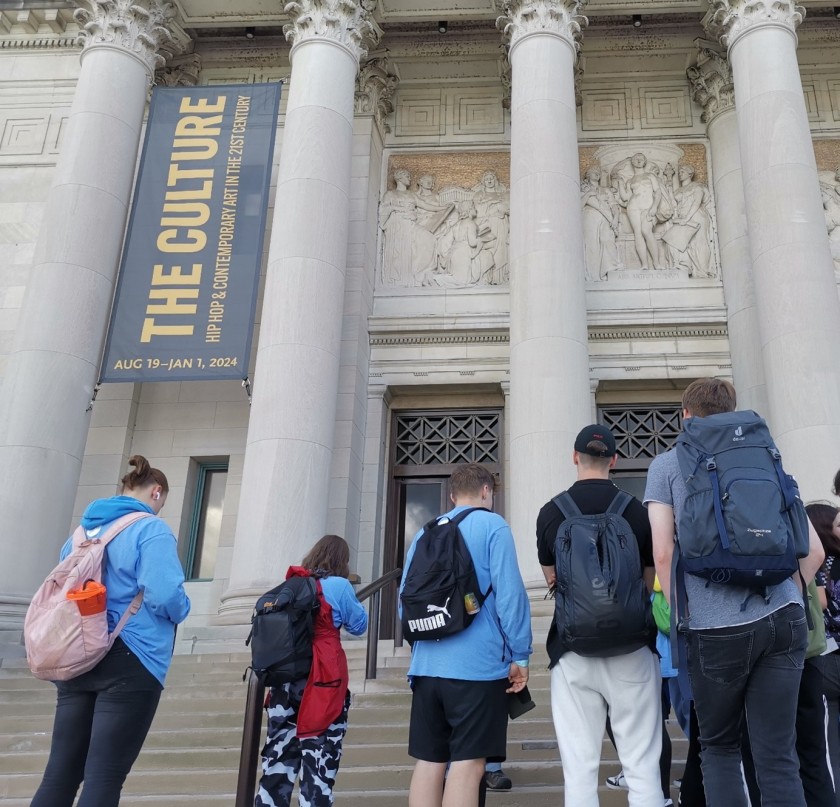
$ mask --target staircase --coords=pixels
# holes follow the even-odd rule
[[[229,806],[233,805],[246,691],[241,676],[249,660],[246,654],[176,655],[157,715],[142,752],[126,782],[121,807],[197,803]],[[410,698],[405,676],[408,660],[406,651],[381,644],[379,677],[373,681],[364,681],[364,642],[347,642],[354,699],[336,791],[336,805],[394,806],[406,804],[413,763],[406,752]],[[0,667],[0,807],[27,807],[38,785],[48,754],[55,698],[53,686],[33,679],[21,659],[5,659]],[[559,807],[562,775],[550,714],[549,681],[543,649],[532,660],[530,690],[538,708],[510,723],[508,735],[508,760],[503,767],[515,782],[512,792],[487,794],[489,807]],[[673,777],[681,775],[687,745],[676,725],[670,727],[674,745]],[[606,738],[603,747],[600,781],[619,770],[615,752]],[[627,805],[626,793],[601,787],[601,807]]]

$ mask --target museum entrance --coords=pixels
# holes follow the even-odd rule
[[[497,480],[494,510],[503,512],[502,460],[501,456],[502,408],[464,409],[396,411],[392,413],[389,464],[389,485],[385,537],[383,573],[403,565],[406,553],[414,536],[428,521],[453,507],[449,498],[448,479],[455,467],[464,463],[475,462],[484,464]],[[389,589],[389,596],[383,598],[383,614],[393,614],[396,610],[396,592]],[[390,619],[382,619],[381,638],[394,638],[394,625]]]

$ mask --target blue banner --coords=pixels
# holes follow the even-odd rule
[[[240,379],[247,376],[263,244],[281,85],[277,83],[154,89],[101,372],[101,382]]]

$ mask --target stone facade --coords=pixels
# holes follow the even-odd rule
[[[500,411],[504,512],[512,519],[526,580],[536,588],[540,574],[531,548],[535,507],[571,480],[570,437],[604,405],[675,404],[689,380],[710,374],[734,379],[742,403],[766,413],[808,498],[826,498],[840,451],[840,363],[832,355],[840,320],[840,32],[830,10],[791,3],[713,1],[704,19],[699,3],[647,2],[641,28],[632,27],[629,6],[616,0],[460,3],[442,34],[433,18],[410,0],[297,2],[269,13],[266,4],[242,2],[232,14],[218,1],[87,3],[76,11],[40,3],[0,13],[0,484],[3,554],[16,526],[29,523],[20,568],[0,572],[0,627],[17,627],[28,596],[49,566],[64,533],[92,497],[113,494],[128,456],[140,452],[167,473],[173,488],[163,514],[181,540],[189,540],[197,463],[225,460],[228,476],[214,575],[188,584],[195,607],[182,636],[187,641],[213,626],[245,622],[251,601],[322,532],[338,532],[351,543],[354,569],[368,582],[396,563],[399,500],[392,470],[395,412]],[[253,404],[237,381],[104,385],[87,415],[112,290],[149,87],[284,80],[252,361]],[[796,446],[819,429],[827,460],[809,464]],[[761,48],[785,54],[783,69],[762,68]],[[41,507],[45,479],[56,494]],[[338,166],[326,184],[320,168]],[[63,278],[50,267],[73,264]],[[80,314],[99,318],[80,328]]]

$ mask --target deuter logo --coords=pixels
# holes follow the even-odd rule
[[[443,613],[438,613],[433,616],[415,620],[408,620],[409,629],[416,632],[424,632],[433,630],[440,628],[445,627],[445,619]]]
[[[733,442],[743,441],[745,439],[743,436],[743,431],[742,427],[738,426],[734,431],[735,437],[733,437]]]

